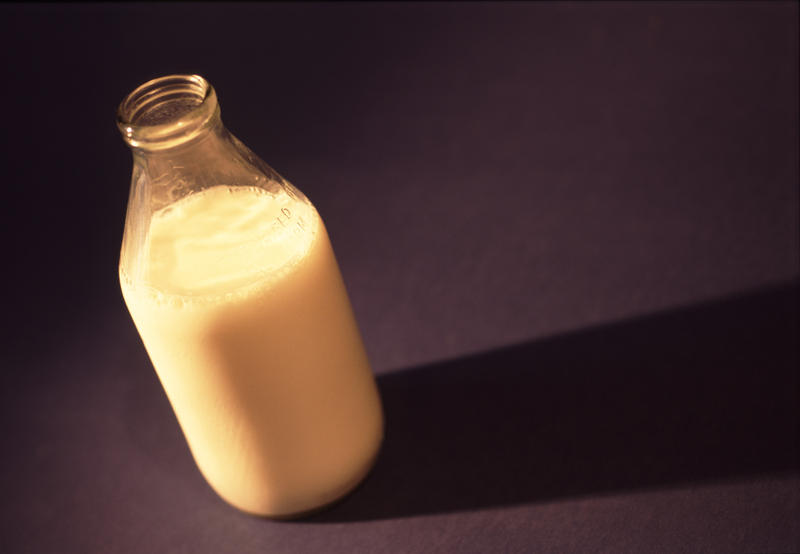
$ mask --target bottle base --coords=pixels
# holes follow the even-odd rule
[[[361,470],[351,479],[323,500],[306,508],[285,512],[275,512],[252,510],[237,505],[218,493],[217,496],[230,506],[247,515],[263,519],[278,521],[292,521],[306,518],[327,510],[345,499],[357,489],[366,479],[374,467],[380,454],[382,442],[381,440],[375,452]]]

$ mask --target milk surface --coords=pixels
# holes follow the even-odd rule
[[[324,224],[311,204],[284,193],[273,194],[261,189],[217,186],[191,195],[153,215],[136,283],[129,279],[124,270],[132,261],[122,260],[120,274],[123,296],[200,470],[219,495],[238,508],[258,515],[283,516],[301,513],[334,500],[356,485],[372,465],[382,437],[382,412],[375,384]]]

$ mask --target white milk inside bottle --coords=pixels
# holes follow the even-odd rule
[[[214,186],[189,195],[152,214],[138,264],[139,277],[131,279],[120,264],[120,277],[124,298],[198,466],[213,489],[230,504],[250,513],[272,516],[295,515],[333,501],[355,486],[371,467],[382,439],[382,412],[373,377],[324,224],[312,204],[285,191],[271,192],[255,187]]]

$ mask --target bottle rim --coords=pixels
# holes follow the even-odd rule
[[[140,85],[124,98],[117,111],[117,125],[125,140],[131,147],[152,150],[170,148],[194,138],[203,129],[207,127],[219,110],[215,91],[209,82],[200,75],[189,75],[177,74],[155,78]]]

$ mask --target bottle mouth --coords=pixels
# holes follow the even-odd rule
[[[150,150],[169,148],[190,140],[209,124],[213,117],[219,112],[215,91],[208,81],[198,75],[170,75],[151,80],[139,86],[122,101],[117,112],[117,124],[126,142],[132,147]]]

